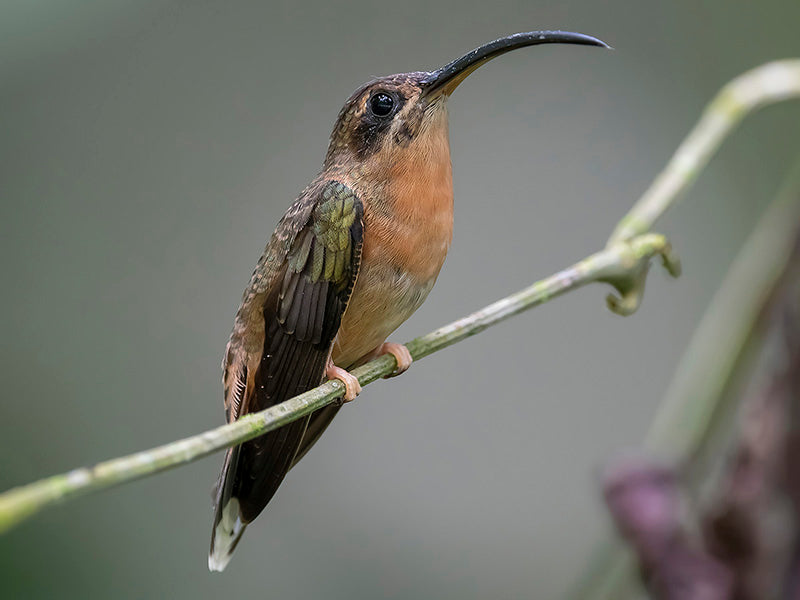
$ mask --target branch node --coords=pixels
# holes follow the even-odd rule
[[[622,316],[628,316],[636,312],[642,300],[651,259],[656,256],[660,257],[662,265],[672,277],[679,277],[681,270],[680,260],[673,251],[670,242],[664,235],[652,233],[638,236],[626,241],[612,243],[611,248],[616,249],[625,268],[605,275],[597,280],[610,284],[615,288],[618,294],[609,294],[606,298],[607,307],[613,312]]]

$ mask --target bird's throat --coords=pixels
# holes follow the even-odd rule
[[[452,171],[446,120],[444,124],[425,128],[407,147],[395,149],[393,159],[384,163],[385,175],[384,184],[365,205],[365,227],[371,232],[364,247],[364,259],[369,262],[373,260],[388,260],[413,277],[425,282],[437,276],[451,242],[453,225],[453,202]]]

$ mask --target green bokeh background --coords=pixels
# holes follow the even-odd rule
[[[394,337],[402,341],[469,312],[601,247],[614,225],[666,161],[714,92],[732,76],[768,60],[800,55],[800,4],[795,0],[568,1],[423,2],[124,1],[6,1],[0,3],[0,372],[0,488],[192,434],[222,422],[220,360],[242,289],[276,221],[321,164],[333,119],[353,88],[375,74],[433,68],[485,41],[522,29],[563,28],[598,35],[617,50],[549,46],[515,52],[476,72],[451,100],[451,137],[456,199],[455,240],[439,282],[426,304]],[[800,148],[800,105],[774,107],[748,120],[716,157],[684,203],[659,223],[684,259],[685,275],[675,282],[654,269],[643,308],[627,320],[603,309],[604,289],[590,286],[416,364],[406,376],[368,388],[286,481],[267,511],[248,532],[224,575],[206,572],[211,487],[221,456],[52,509],[0,538],[0,597],[17,598],[556,598],[566,590],[607,525],[596,486],[596,469],[609,454],[637,444],[712,293]]]

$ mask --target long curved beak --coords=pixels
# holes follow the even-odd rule
[[[451,94],[460,83],[480,66],[501,55],[519,48],[541,44],[558,43],[597,46],[611,48],[607,44],[596,38],[584,34],[561,31],[534,31],[514,34],[492,41],[477,48],[437,70],[430,73],[423,83],[424,88],[423,95],[427,97]]]

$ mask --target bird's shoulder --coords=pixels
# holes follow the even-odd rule
[[[326,246],[336,246],[338,237],[343,235],[343,231],[351,226],[359,201],[355,192],[343,183],[334,178],[319,176],[305,188],[279,221],[253,272],[242,298],[243,308],[267,294],[279,283],[278,275],[283,272],[299,234],[311,224],[312,233],[323,240]]]
[[[257,264],[243,295],[222,365],[224,372],[249,370],[252,374],[262,352],[265,333],[264,308],[271,303],[277,303],[284,283],[286,272],[303,270],[301,259],[311,267],[309,274],[312,278],[324,278],[336,286],[348,287],[344,277],[343,262],[334,259],[351,256],[354,249],[346,246],[353,222],[361,219],[362,211],[356,192],[335,178],[319,176],[304,189],[280,220]],[[318,239],[317,252],[309,253],[308,236]]]

